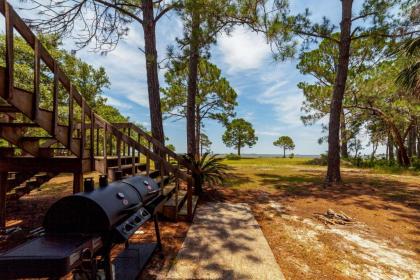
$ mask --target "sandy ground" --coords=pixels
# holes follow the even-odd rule
[[[306,166],[287,166],[280,170],[273,166],[242,166],[233,172],[237,175],[231,188],[214,188],[208,190],[207,200],[221,200],[237,202],[246,201],[251,204],[255,215],[286,278],[288,279],[420,279],[420,180],[417,176],[405,175],[373,174],[365,170],[345,169],[343,173],[346,181],[342,186],[324,188],[322,184],[323,169]],[[330,209],[338,213],[345,213],[353,221],[346,224],[327,224],[317,216],[325,213]]]

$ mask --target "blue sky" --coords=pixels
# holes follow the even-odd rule
[[[237,116],[245,119],[252,123],[259,139],[258,144],[251,148],[244,148],[242,153],[282,153],[271,144],[277,138],[282,135],[287,135],[293,138],[296,145],[295,154],[319,154],[326,151],[326,145],[319,145],[317,141],[321,134],[321,124],[305,127],[300,119],[303,96],[296,84],[301,81],[311,81],[310,77],[301,75],[296,68],[296,59],[285,62],[274,62],[270,47],[266,42],[263,35],[252,32],[243,27],[238,27],[229,35],[221,34],[216,45],[211,48],[211,61],[221,69],[223,74],[229,81],[238,94]],[[148,107],[145,62],[144,54],[137,49],[144,46],[142,29],[139,25],[133,23],[127,36],[118,46],[115,50],[104,56],[94,52],[88,48],[78,51],[77,56],[97,67],[101,66],[105,67],[111,82],[111,87],[104,92],[110,104],[116,106],[124,115],[129,116],[131,120],[141,123],[149,128],[150,122]],[[303,11],[307,7],[312,11],[314,20],[320,19],[324,15],[338,25],[338,20],[341,12],[339,0],[323,0],[313,1],[291,1],[292,11],[297,12]],[[168,15],[159,22],[157,28],[157,39],[159,59],[164,59],[167,46],[174,43],[177,36],[182,36],[182,22],[174,15]],[[178,152],[186,152],[186,126],[184,121],[173,122],[167,119],[164,124],[165,133],[169,138],[169,143],[174,144]],[[204,130],[213,143],[211,149],[217,153],[235,152],[234,148],[226,148],[221,139],[225,128],[214,121],[207,121]],[[73,49],[72,39],[66,39],[64,48]],[[10,1],[16,7],[23,5],[19,0]],[[161,86],[165,86],[162,69],[160,73]],[[360,1],[355,1],[355,6],[360,6]],[[25,14],[30,18],[34,14]]]

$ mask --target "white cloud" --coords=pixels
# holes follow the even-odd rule
[[[107,104],[114,106],[121,109],[129,109],[133,107],[129,104],[123,102],[113,97],[109,96],[105,96],[107,99]]]
[[[131,101],[138,105],[148,108],[149,106],[148,95],[147,88],[145,88],[142,84],[136,83],[132,83],[128,85],[124,85],[124,87],[120,87],[121,91],[122,94]]]
[[[304,99],[303,95],[295,88],[284,88],[290,83],[287,81],[280,81],[273,84],[260,95],[257,97],[257,101],[262,104],[267,104],[272,106],[276,116],[276,119],[281,123],[291,126],[299,126],[303,124],[300,119],[301,113],[300,109],[302,103]]]
[[[238,27],[229,35],[225,34],[221,35],[218,41],[219,47],[223,57],[224,62],[229,65],[229,70],[233,72],[259,68],[263,63],[266,58],[270,56],[271,51],[262,34],[258,34],[243,27]]]

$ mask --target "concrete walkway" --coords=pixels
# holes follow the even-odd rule
[[[246,204],[212,203],[205,205],[201,205],[197,210],[194,222],[190,228],[183,245],[175,261],[166,278],[167,279],[265,279],[275,280],[284,278],[271,250],[257,222],[251,212],[250,207]]]

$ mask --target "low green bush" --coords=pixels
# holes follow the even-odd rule
[[[415,171],[420,171],[420,159],[418,158],[412,158],[412,166]]]
[[[228,160],[240,160],[241,158],[241,156],[236,155],[238,154],[229,153],[231,154],[227,154],[225,158]]]
[[[314,158],[308,161],[307,164],[313,165],[317,165],[326,166],[328,162],[328,158],[326,154],[321,154],[319,158]]]

